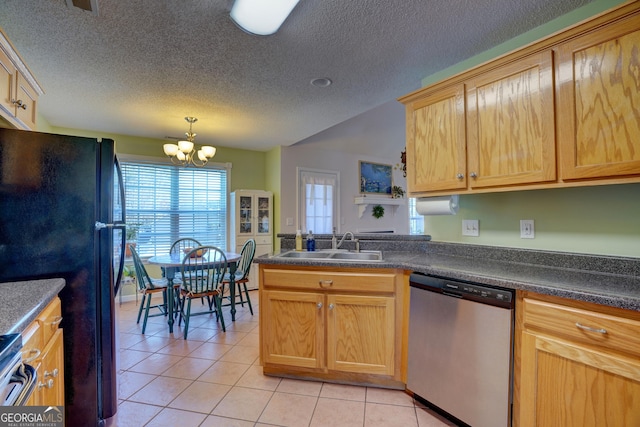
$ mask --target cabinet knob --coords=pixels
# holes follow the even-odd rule
[[[470,175],[470,177],[475,179],[476,178],[478,177],[477,173],[473,172],[471,172]]]
[[[50,379],[44,383],[40,382],[38,384],[38,388],[39,390],[43,388],[49,388],[49,389],[53,388],[54,384],[54,380],[52,379]]]
[[[456,175],[457,179],[462,180],[464,177],[465,176],[461,173],[459,173]]]
[[[334,304],[329,304],[329,309],[332,310],[334,309]]]
[[[318,304],[317,302],[317,308],[320,309],[324,306],[323,305],[320,301]]]
[[[50,372],[45,370],[44,375],[45,379],[47,377],[52,377],[54,378],[58,376],[59,372],[59,371],[56,367],[54,370]]]
[[[27,105],[21,100],[12,100],[12,104],[13,104],[19,108],[25,110],[27,109]]]

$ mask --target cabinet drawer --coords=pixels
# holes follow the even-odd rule
[[[45,345],[43,337],[42,329],[39,322],[35,319],[22,333],[22,339],[23,345],[22,350],[22,358],[23,362],[30,364],[34,367],[37,362],[35,361],[40,358]]]
[[[42,331],[44,343],[47,343],[58,329],[59,325],[62,320],[61,311],[61,303],[59,298],[56,298],[50,302],[40,314],[37,319],[40,324]]]
[[[263,272],[263,282],[265,286],[289,289],[296,289],[331,290],[344,291],[393,293],[395,289],[394,285],[395,281],[395,274],[391,272],[340,272],[336,271],[330,272],[275,269],[265,269]]]
[[[525,327],[533,327],[569,337],[574,340],[585,343],[604,346],[610,349],[632,354],[640,355],[640,322],[622,317],[545,302],[524,298],[524,306],[523,316]]]

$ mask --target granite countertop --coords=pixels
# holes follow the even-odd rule
[[[58,294],[65,284],[64,279],[46,279],[38,280],[0,283],[0,300],[2,303],[0,307],[0,335],[12,333],[21,333],[37,316]]]
[[[416,250],[383,250],[384,262],[347,262],[281,258],[265,255],[254,259],[255,263],[270,264],[308,266],[369,268],[388,268],[401,269],[508,288],[529,291],[638,311],[640,311],[640,278],[637,271],[640,260],[631,259],[628,263],[624,258],[572,255],[548,252],[537,252],[537,258],[532,261],[529,254],[524,255],[517,250],[510,251],[513,259],[494,259],[490,256],[484,257],[477,254],[491,253],[492,249],[475,248],[471,251],[465,248],[463,254],[457,254],[448,247],[446,251]],[[600,271],[594,271],[593,265],[597,265]]]

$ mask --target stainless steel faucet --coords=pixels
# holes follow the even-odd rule
[[[334,236],[332,238],[332,248],[335,249],[339,248],[341,246],[347,235],[350,235],[351,241],[355,242],[356,248],[356,252],[360,252],[359,240],[355,238],[354,234],[350,231],[346,231],[338,243],[336,245],[335,242],[336,238],[334,232]],[[334,231],[335,233],[335,228]]]

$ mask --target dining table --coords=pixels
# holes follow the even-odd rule
[[[175,254],[158,255],[148,258],[147,263],[157,265],[163,268],[165,273],[165,277],[168,282],[168,290],[173,289],[174,283],[174,279],[182,267],[184,255],[180,253],[173,253]],[[235,307],[235,296],[236,288],[234,279],[238,263],[241,257],[239,253],[223,251],[227,261],[227,266],[229,270],[229,283],[231,315],[232,321],[235,321],[236,308]],[[167,309],[169,332],[173,334],[174,314],[173,316],[174,306],[173,308],[175,297],[167,295]],[[206,259],[206,254],[202,256]],[[218,261],[212,261],[213,264]]]

